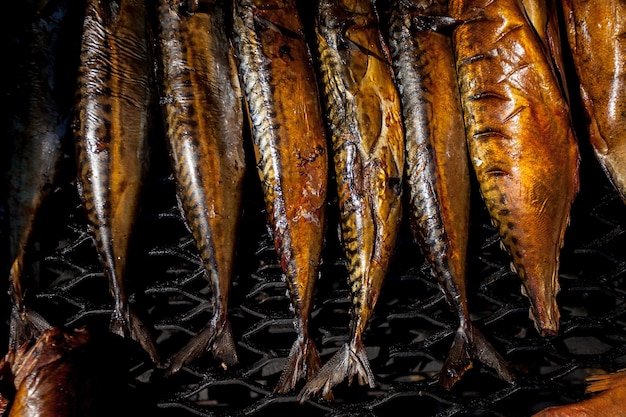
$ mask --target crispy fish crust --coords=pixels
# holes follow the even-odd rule
[[[526,17],[519,1],[451,0],[450,15],[462,21],[453,34],[457,70],[463,106],[470,159],[478,180],[482,196],[503,244],[512,257],[512,267],[519,275],[523,285],[522,290],[530,299],[530,315],[539,333],[544,336],[558,334],[560,316],[556,298],[559,288],[558,278],[559,256],[570,215],[571,206],[579,187],[579,152],[570,117],[569,107],[562,92],[550,58]]]
[[[243,178],[245,170],[243,143],[243,105],[232,48],[226,34],[225,17],[226,10],[218,3],[207,5],[204,9],[193,11],[167,0],[160,0],[158,4],[160,61],[162,66],[162,84],[166,131],[173,169],[178,186],[177,191],[186,222],[193,235],[212,288],[213,319],[171,359],[169,372],[173,373],[208,349],[224,367],[234,365],[238,361],[228,313],[228,298],[234,265],[237,232],[241,208]]]
[[[456,22],[444,17],[447,12],[447,0],[429,2],[399,1],[392,6],[389,24],[389,41],[392,59],[402,103],[406,149],[406,180],[409,199],[409,221],[415,238],[431,267],[432,273],[439,283],[452,310],[459,319],[459,325],[448,357],[440,373],[439,382],[448,389],[461,378],[465,372],[473,366],[473,359],[477,359],[494,368],[504,380],[512,381],[513,377],[506,362],[473,324],[468,310],[466,287],[466,266],[470,208],[470,178],[463,115],[457,82],[453,50],[449,33]]]
[[[89,0],[86,5],[76,97],[75,133],[78,189],[114,301],[111,329],[114,333],[137,340],[155,362],[160,363],[154,342],[148,330],[131,310],[125,288],[128,248],[140,201],[140,194],[148,163],[148,133],[150,106],[153,93],[151,83],[151,59],[147,34],[145,1],[141,0],[129,0],[109,1]]]
[[[302,24],[296,8],[296,2],[291,0],[256,1],[238,0],[234,2],[234,41],[242,88],[249,116],[255,155],[265,200],[268,222],[286,281],[295,319],[294,324],[297,335],[279,381],[274,389],[275,393],[287,393],[294,389],[299,380],[308,379],[317,372],[321,364],[318,351],[309,334],[309,322],[315,282],[318,276],[325,226],[328,172],[327,144],[316,79],[309,50],[304,37]]]
[[[400,99],[395,85],[387,48],[378,27],[378,18],[372,2],[368,0],[344,1],[330,1],[322,0],[319,4],[316,27],[317,47],[325,107],[332,140],[332,149],[338,194],[342,241],[347,262],[352,302],[348,340],[324,366],[315,378],[306,384],[299,395],[301,401],[318,394],[328,395],[332,387],[346,379],[351,382],[356,375],[361,385],[375,386],[374,376],[369,364],[362,337],[375,308],[390,261],[394,252],[402,214],[402,178],[404,166],[404,134],[401,120]]]
[[[587,117],[589,138],[597,159],[614,187],[626,205],[626,3],[622,0],[608,0],[600,2],[594,2],[575,0],[564,0],[563,5],[567,38],[571,49],[578,78],[581,97]]]

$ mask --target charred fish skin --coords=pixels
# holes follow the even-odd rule
[[[156,363],[160,362],[154,342],[148,330],[131,309],[125,287],[127,258],[130,238],[139,207],[142,183],[148,168],[148,136],[150,107],[153,93],[151,74],[152,68],[146,25],[146,7],[143,0],[117,0],[107,1],[89,0],[86,5],[77,84],[74,129],[77,171],[77,186],[96,248],[108,280],[114,303],[111,324],[111,329],[114,333],[131,338],[139,343]]]
[[[618,0],[612,0],[596,4],[575,0],[563,0],[563,7],[567,39],[573,58],[575,70],[578,76],[581,99],[587,118],[587,131],[596,158],[613,186],[619,194],[622,200],[626,205],[626,93],[626,2]]]
[[[69,108],[65,108],[57,98],[60,86],[55,68],[59,48],[67,46],[60,43],[59,35],[69,13],[68,6],[64,1],[53,3],[44,13],[34,15],[25,36],[29,52],[22,72],[23,80],[21,99],[17,99],[9,134],[12,147],[7,180],[8,187],[7,200],[9,231],[9,255],[10,259],[9,284],[12,306],[9,342],[9,348],[15,348],[33,337],[37,337],[48,326],[46,321],[25,305],[23,284],[26,278],[24,266],[36,218],[40,208],[54,185],[63,152],[63,143],[69,127]]]
[[[297,335],[286,364],[273,392],[281,394],[292,391],[301,379],[307,380],[318,371],[321,364],[318,350],[309,333],[309,322],[315,285],[318,276],[325,229],[328,173],[327,142],[316,77],[295,1],[285,0],[264,1],[236,0],[233,5],[235,49],[242,89],[250,122],[253,146],[266,207],[268,224],[273,236],[276,251],[282,267],[295,317],[294,325]]]
[[[453,39],[471,163],[478,180],[481,194],[503,244],[512,258],[512,267],[521,278],[523,292],[530,300],[530,317],[541,336],[549,336],[558,334],[560,312],[557,304],[559,257],[570,215],[570,209],[579,187],[579,154],[568,105],[561,91],[549,57],[545,54],[542,43],[529,23],[518,1],[501,0],[497,2],[454,0],[450,3],[451,16],[465,21],[454,30]]]
[[[431,267],[431,272],[438,282],[459,322],[452,347],[440,373],[439,382],[448,389],[461,378],[465,371],[473,367],[473,359],[478,359],[494,368],[504,380],[513,380],[508,364],[472,323],[467,303],[466,274],[468,235],[470,219],[470,175],[462,108],[456,77],[456,71],[449,26],[456,24],[447,17],[447,1],[420,2],[416,1],[398,1],[391,8],[389,18],[389,45],[398,88],[401,97],[405,135],[406,163],[405,177],[408,194],[409,220],[414,237]]]
[[[186,222],[194,238],[212,288],[213,317],[210,323],[194,337],[171,360],[169,371],[173,373],[208,349],[224,367],[236,364],[238,360],[228,314],[228,298],[233,272],[245,165],[243,143],[243,104],[232,47],[225,31],[225,9],[219,2],[191,12],[185,7],[173,6],[169,0],[160,0],[158,4],[159,46],[161,56],[166,134],[169,143],[172,166],[178,185],[177,190]]]
[[[400,101],[395,85],[387,47],[378,26],[378,17],[372,1],[333,1],[321,0],[317,11],[316,34],[321,82],[331,140],[339,203],[341,236],[346,258],[352,302],[348,342],[323,366],[316,377],[306,384],[299,395],[301,401],[318,394],[326,395],[334,385],[357,376],[360,384],[374,387],[376,382],[361,338],[372,315],[395,248],[402,215],[402,178],[404,166],[404,134],[401,120]]]

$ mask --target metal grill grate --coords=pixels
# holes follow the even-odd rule
[[[166,379],[133,342],[127,342],[109,353],[128,365],[128,395],[135,415],[172,416],[265,416],[294,413],[300,416],[382,416],[414,414],[441,417],[493,416],[527,417],[547,406],[572,402],[584,398],[584,379],[589,372],[611,372],[626,366],[626,207],[608,182],[590,150],[583,126],[577,126],[581,145],[581,189],[575,202],[561,257],[559,302],[562,316],[560,335],[551,339],[539,338],[528,316],[528,301],[521,295],[519,278],[512,272],[474,184],[468,270],[470,311],[475,323],[512,365],[519,380],[512,386],[500,380],[490,370],[478,364],[449,392],[436,385],[436,377],[451,344],[456,321],[404,224],[396,253],[364,341],[379,386],[373,389],[345,383],[335,388],[333,402],[315,401],[299,404],[295,396],[271,395],[295,336],[285,287],[265,223],[261,192],[252,159],[246,182],[237,269],[230,298],[230,315],[241,364],[226,371],[216,366],[210,355],[199,359],[173,376]],[[205,300],[209,293],[191,237],[178,210],[163,138],[159,131],[153,137],[152,171],[145,186],[143,207],[132,243],[127,284],[136,311],[155,329],[159,351],[165,359],[181,348],[210,317],[211,307]],[[28,263],[27,302],[54,325],[69,327],[87,326],[95,332],[107,333],[112,301],[75,191],[73,158],[68,155],[62,166],[59,184],[41,210]],[[331,198],[326,244],[311,325],[323,361],[328,359],[347,337],[349,300],[345,268],[338,239],[336,208]],[[8,296],[1,311],[8,318]],[[8,332],[3,319],[1,341]],[[578,106],[576,121],[583,121]]]
[[[129,362],[129,389],[139,408],[158,416],[262,416],[296,412],[303,416],[373,416],[402,415],[417,408],[423,416],[527,416],[549,405],[569,403],[584,397],[586,371],[613,371],[626,366],[626,306],[624,299],[626,271],[626,208],[605,178],[591,154],[583,148],[581,189],[574,206],[561,258],[559,301],[562,315],[561,335],[549,340],[538,336],[529,320],[527,300],[521,295],[519,278],[509,270],[509,259],[502,249],[476,190],[474,198],[469,258],[469,306],[476,324],[512,364],[519,379],[515,385],[508,385],[478,363],[449,393],[436,385],[436,377],[452,340],[455,321],[438,286],[430,274],[405,224],[397,251],[364,342],[379,385],[374,389],[343,383],[334,390],[334,402],[310,401],[300,406],[294,396],[271,395],[295,335],[285,287],[265,223],[262,200],[254,170],[248,173],[236,276],[230,298],[230,312],[241,364],[226,371],[217,367],[208,354],[168,379],[163,377],[132,342],[116,353]],[[176,351],[209,319],[212,310],[205,300],[209,293],[192,240],[179,213],[164,151],[156,135],[152,175],[146,185],[143,210],[134,236],[127,283],[136,310],[155,328],[159,350],[165,359]],[[31,262],[33,274],[40,280],[29,284],[28,301],[53,324],[71,327],[86,325],[96,331],[106,332],[112,305],[71,179],[72,166],[69,157],[64,180],[47,202],[37,226],[36,243]],[[347,337],[349,299],[346,275],[338,239],[335,207],[331,199],[325,252],[311,325],[324,361],[328,359]]]

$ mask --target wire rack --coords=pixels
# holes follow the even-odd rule
[[[445,417],[485,416],[528,417],[547,406],[570,403],[585,398],[585,377],[591,373],[610,372],[626,367],[626,206],[609,183],[590,150],[584,126],[577,126],[581,152],[581,188],[575,202],[561,255],[559,306],[562,314],[560,334],[552,338],[540,338],[529,319],[527,299],[521,295],[519,278],[511,271],[508,255],[504,252],[474,183],[473,187],[468,269],[469,308],[474,322],[510,363],[518,379],[510,385],[478,362],[449,392],[437,385],[436,378],[452,341],[456,322],[405,223],[402,228],[394,259],[364,340],[378,386],[372,389],[345,382],[334,388],[334,401],[310,400],[300,405],[295,395],[272,395],[295,335],[285,285],[266,224],[263,202],[249,141],[247,145],[248,164],[236,268],[229,303],[240,363],[225,371],[208,354],[167,378],[132,341],[125,341],[105,353],[124,365],[123,376],[135,415],[172,416],[269,416],[292,412],[302,416],[370,416],[413,415]],[[193,241],[179,211],[162,132],[157,128],[152,136],[152,161],[129,257],[127,284],[133,307],[153,329],[161,356],[165,359],[182,347],[211,317],[210,294]],[[58,185],[41,208],[28,261],[27,303],[54,325],[69,328],[86,326],[96,333],[107,334],[112,302],[75,189],[72,151],[62,163]],[[347,275],[339,239],[335,198],[331,188],[325,246],[310,328],[325,362],[347,338],[350,302]],[[8,320],[8,296],[1,310]],[[3,336],[9,331],[3,323]]]

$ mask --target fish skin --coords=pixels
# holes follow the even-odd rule
[[[598,417],[611,416],[622,417],[626,415],[624,408],[624,404],[626,404],[626,369],[622,369],[615,372],[602,375],[598,375],[587,378],[588,386],[586,390],[586,394],[594,394],[592,396],[580,401],[560,406],[554,406],[548,407],[532,415],[532,417]]]
[[[127,370],[124,359],[117,356],[115,340],[96,336],[85,328],[79,328],[72,330],[64,330],[58,327],[51,327],[35,338],[25,342],[17,348],[11,348],[0,361],[0,380],[2,384],[0,391],[0,413],[8,417],[42,417],[46,416],[63,417],[77,416],[92,417],[102,417],[110,415],[114,412],[121,416],[132,415],[125,411],[129,406],[121,407],[126,384]]]
[[[69,109],[64,107],[57,98],[59,87],[55,71],[57,56],[60,47],[59,34],[68,14],[67,4],[58,1],[46,14],[34,14],[25,35],[29,52],[23,70],[20,74],[23,78],[20,96],[25,98],[13,101],[19,105],[15,106],[9,135],[12,146],[7,180],[8,188],[7,202],[9,229],[9,292],[12,300],[10,323],[9,347],[13,348],[38,335],[49,326],[47,321],[26,306],[24,300],[25,261],[31,242],[34,227],[40,208],[53,188],[63,154],[63,142],[69,127]]]
[[[238,0],[234,2],[234,42],[242,89],[250,122],[255,157],[264,197],[268,224],[282,269],[295,319],[296,339],[273,393],[281,394],[293,391],[300,380],[307,380],[318,371],[321,364],[318,350],[308,331],[315,284],[318,277],[325,230],[328,174],[327,142],[316,77],[295,1],[286,0],[264,1]]]
[[[134,224],[138,213],[142,186],[149,164],[148,139],[151,101],[153,97],[152,66],[147,33],[145,3],[141,0],[118,0],[107,2],[89,0],[86,5],[76,95],[74,129],[77,171],[77,189],[86,213],[88,222],[109,286],[114,303],[110,329],[113,333],[136,340],[157,364],[161,364],[155,343],[149,331],[131,308],[125,287],[128,250]]]
[[[568,104],[562,93],[550,59],[543,48],[543,44],[526,18],[519,2],[510,0],[490,1],[451,0],[449,9],[451,16],[464,21],[454,31],[453,40],[471,164],[477,177],[481,194],[502,242],[512,259],[512,267],[522,280],[522,291],[530,301],[530,316],[539,334],[545,337],[558,334],[560,315],[556,297],[559,290],[558,273],[560,252],[569,220],[571,207],[579,188],[579,153]]]
[[[226,33],[224,7],[217,3],[202,10],[192,12],[167,0],[160,0],[158,4],[159,44],[162,66],[165,123],[173,170],[178,184],[177,191],[186,223],[191,231],[212,288],[213,317],[210,322],[171,359],[169,374],[174,373],[205,351],[210,350],[223,367],[234,365],[238,360],[228,313],[228,298],[234,266],[238,225],[241,209],[243,180],[245,169],[243,142],[243,104],[232,47]]]
[[[402,178],[404,166],[404,134],[401,120],[400,99],[395,85],[387,47],[378,26],[378,17],[372,2],[363,0],[338,2],[321,0],[318,7],[316,29],[318,57],[324,101],[331,140],[339,203],[341,236],[346,258],[351,296],[351,320],[347,341],[323,367],[318,374],[304,386],[299,395],[301,403],[313,395],[328,395],[333,387],[347,379],[351,382],[356,375],[360,384],[375,387],[376,382],[368,360],[362,336],[374,311],[395,247],[402,217]]]
[[[573,57],[574,67],[578,76],[580,95],[585,112],[589,139],[598,162],[622,200],[626,205],[626,93],[626,17],[626,2],[619,0],[612,0],[595,3],[575,0],[563,0],[563,8],[567,40]]]
[[[503,379],[512,381],[513,377],[505,360],[472,323],[467,302],[466,273],[468,234],[470,219],[470,175],[464,124],[451,39],[449,35],[453,22],[446,18],[447,0],[426,2],[412,1],[398,1],[392,7],[389,20],[389,44],[398,88],[402,102],[405,137],[406,161],[405,179],[408,193],[409,220],[414,237],[431,268],[431,272],[446,296],[447,302],[459,321],[452,346],[440,373],[439,382],[449,390],[473,364],[473,359],[477,359],[494,368]],[[432,30],[438,20],[441,27],[437,30]]]

